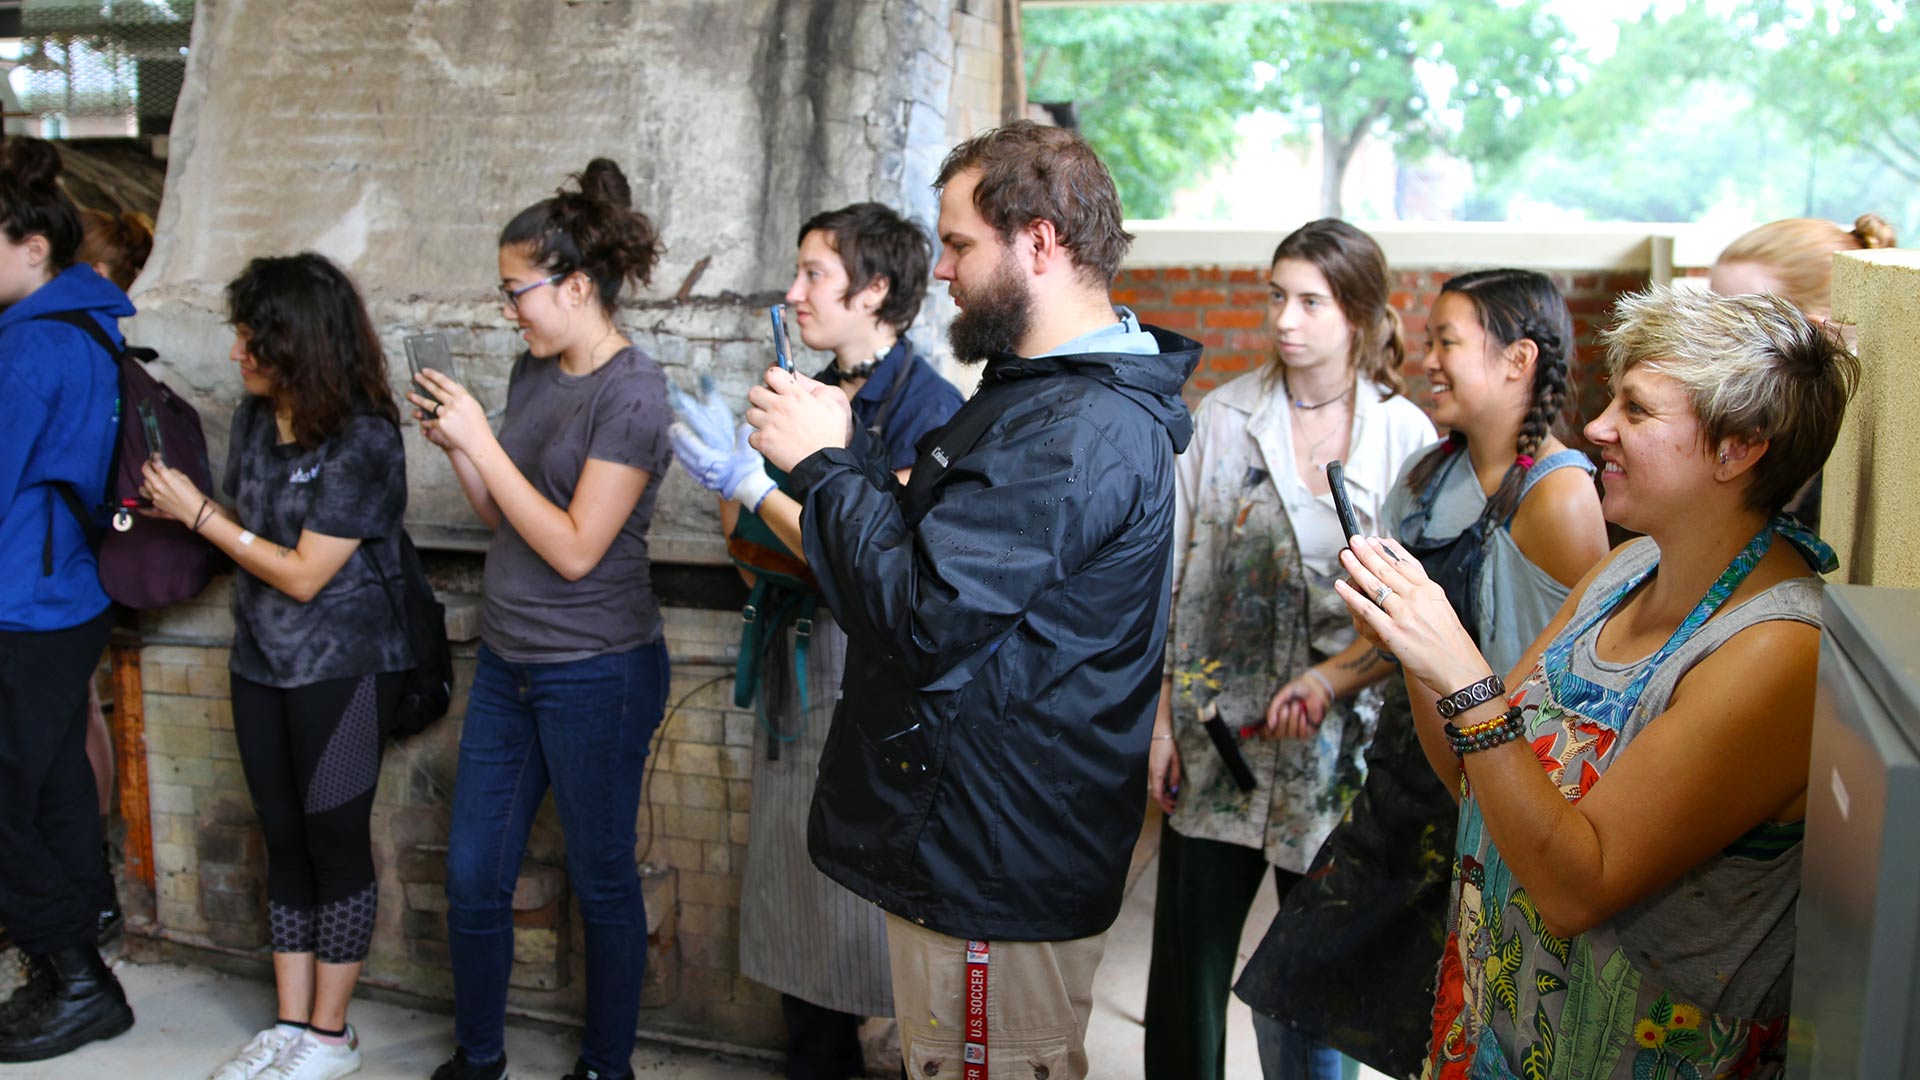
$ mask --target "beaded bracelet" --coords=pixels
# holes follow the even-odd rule
[[[1449,722],[1443,727],[1455,754],[1462,756],[1494,748],[1521,737],[1524,733],[1525,727],[1522,711],[1517,705],[1509,708],[1502,716],[1487,724],[1474,725],[1463,731]]]
[[[1460,713],[1478,705],[1505,695],[1506,690],[1503,680],[1497,675],[1490,675],[1437,700],[1437,710],[1441,718],[1449,720]]]

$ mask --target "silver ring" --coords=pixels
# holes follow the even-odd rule
[[[1376,605],[1384,610],[1384,606],[1388,599],[1394,595],[1393,589],[1383,584],[1373,598]]]

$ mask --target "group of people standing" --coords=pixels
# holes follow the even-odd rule
[[[922,230],[887,207],[863,202],[806,220],[788,296],[804,344],[833,357],[814,377],[773,367],[743,409],[680,392],[616,322],[624,284],[647,281],[664,248],[617,166],[603,158],[510,220],[498,238],[500,303],[523,337],[499,430],[454,373],[424,369],[401,401],[360,294],[337,265],[311,254],[254,259],[225,293],[242,385],[218,499],[163,459],[144,463],[146,511],[182,522],[235,562],[232,712],[242,764],[265,837],[278,1015],[214,1077],[330,1080],[360,1068],[348,1011],[378,902],[369,824],[385,733],[413,658],[399,613],[405,407],[490,530],[479,658],[461,736],[446,875],[456,1048],[433,1080],[498,1080],[513,946],[512,895],[534,815],[551,789],[586,932],[586,1024],[571,1080],[628,1078],[647,942],[634,833],[646,753],[665,710],[669,666],[646,540],[660,480],[673,457],[717,497],[729,536],[749,517],[807,577],[813,608],[769,631],[793,670],[763,682],[741,918],[741,971],[781,992],[793,1078],[861,1076],[860,1018],[898,1016],[906,1076],[1083,1077],[1094,982],[1147,798],[1164,809],[1146,1020],[1149,1080],[1223,1077],[1227,994],[1251,1004],[1268,1078],[1338,1076],[1343,1053],[1394,1075],[1754,1073],[1783,1053],[1824,545],[1795,517],[1834,441],[1858,365],[1823,321],[1832,251],[1892,243],[1884,224],[1778,223],[1729,248],[1711,283],[1732,296],[1658,288],[1624,300],[1605,341],[1613,402],[1584,429],[1604,468],[1560,440],[1575,378],[1572,320],[1552,282],[1529,270],[1478,270],[1447,281],[1426,317],[1428,412],[1406,397],[1407,350],[1379,245],[1351,224],[1316,220],[1282,240],[1268,268],[1273,359],[1187,409],[1180,396],[1201,347],[1110,305],[1109,288],[1129,244],[1110,175],[1077,135],[1022,122],[967,140],[942,163],[937,262]],[[86,686],[112,620],[82,525],[57,509],[56,481],[98,496],[114,431],[114,370],[91,337],[40,315],[86,309],[112,335],[132,304],[77,256],[81,229],[47,144],[15,138],[0,158],[0,551],[53,558],[49,574],[0,590],[1,914],[29,961],[29,982],[0,1008],[0,1061],[48,1058],[127,1029],[133,1014],[96,949],[100,839],[85,755]],[[949,334],[958,361],[984,364],[980,390],[965,401],[908,341],[932,266],[961,311]],[[1281,910],[1235,986],[1236,945],[1271,865]],[[1362,536],[1342,527],[1325,467],[1338,459]],[[1223,721],[1253,783],[1227,765],[1210,719]],[[1608,524],[1642,536],[1609,552]]]

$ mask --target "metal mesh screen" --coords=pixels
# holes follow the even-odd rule
[[[195,5],[194,0],[95,0],[90,4],[67,0],[26,0],[21,12],[22,64],[26,68],[20,108],[38,118],[41,135],[57,138],[166,134],[181,90]]]

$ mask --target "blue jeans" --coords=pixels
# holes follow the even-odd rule
[[[1285,1022],[1268,1017],[1256,1009],[1251,1014],[1264,1080],[1341,1080],[1346,1071],[1344,1056],[1332,1047],[1319,1044],[1298,1032]]]
[[[627,651],[559,664],[507,663],[482,645],[461,736],[447,867],[448,931],[455,986],[456,1040],[471,1062],[491,1062],[504,1056],[505,1007],[513,958],[513,894],[531,825],[550,785],[565,836],[567,872],[585,925],[587,1007],[580,1061],[610,1077],[628,1077],[647,948],[645,911],[635,859],[636,821],[646,755],[664,711],[669,672],[666,647],[658,642]]]

